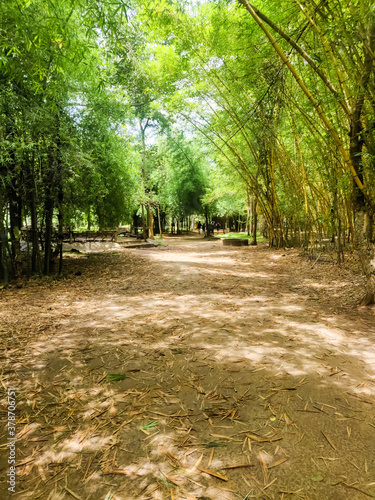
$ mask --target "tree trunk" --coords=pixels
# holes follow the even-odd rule
[[[154,230],[153,217],[153,213],[150,205],[148,205],[148,215],[149,223],[148,221],[149,229],[149,238],[154,239]]]
[[[88,205],[87,216],[87,230],[90,231],[91,231],[91,207],[92,206]]]
[[[11,253],[13,260],[17,283],[18,286],[22,286],[22,272],[21,249],[21,236],[22,214],[22,201],[13,184],[11,185],[8,192],[9,198],[9,213],[10,221]]]
[[[58,244],[59,262],[59,266],[58,273],[60,276],[62,272],[63,260],[63,191],[62,182],[61,178],[59,182],[58,205]]]
[[[210,236],[210,231],[209,214],[208,207],[206,204],[205,209],[205,222],[206,228],[207,234],[206,232],[208,239]]]
[[[5,205],[3,197],[0,191],[0,282],[5,286],[8,282],[8,274],[7,255],[8,237],[7,230],[5,224],[5,215],[3,207]]]
[[[373,217],[370,217],[368,213],[364,210],[356,211],[355,226],[355,231],[356,245],[362,268],[366,278],[366,288],[364,297],[362,298],[361,305],[369,305],[375,302],[375,255],[374,246],[370,241],[371,224],[373,224]]]
[[[144,205],[143,202],[141,207],[142,209],[142,229],[143,239],[146,240],[146,229],[145,212]]]
[[[158,221],[160,237],[162,239],[163,237],[161,221],[160,214],[160,208],[158,204],[157,209]]]
[[[141,134],[142,150],[142,168],[141,166],[142,174],[142,195],[145,196],[145,186],[146,174],[145,170],[146,158],[145,132],[148,126],[149,119],[147,119],[145,124],[146,125],[142,126],[142,118],[139,123],[140,127]],[[144,200],[142,200],[142,215],[143,235],[143,239],[146,240],[146,221],[144,204]]]
[[[251,207],[252,201],[250,195],[250,191],[248,187],[247,192],[247,216],[246,227],[247,235],[250,236],[251,214]]]
[[[252,214],[253,214],[252,221],[252,240],[251,245],[257,245],[257,227],[258,223],[257,210],[257,199],[256,195],[253,199]]]
[[[338,226],[337,245],[337,263],[340,265],[343,259],[342,256],[342,251],[341,240],[342,232],[341,219],[339,219],[338,222]]]
[[[31,269],[33,274],[41,272],[41,262],[39,248],[39,244],[37,224],[37,215],[35,199],[35,192],[34,188],[30,194],[30,203],[31,225],[31,235],[32,244]]]
[[[355,211],[355,242],[363,272],[366,278],[366,289],[361,304],[366,305],[374,303],[375,293],[375,273],[374,248],[371,242],[371,232],[373,221],[373,209],[370,205],[363,190],[359,188],[358,182],[354,186],[355,201],[354,205]],[[358,173],[357,177],[360,183],[364,183],[362,156],[363,141],[362,137],[363,133],[363,127],[361,119],[364,103],[364,91],[367,87],[369,78],[372,71],[373,62],[372,51],[371,54],[366,54],[364,69],[361,82],[360,93],[357,98],[353,107],[353,111],[350,123],[350,156],[353,167]]]
[[[45,203],[45,230],[44,253],[44,267],[43,271],[46,276],[50,274],[51,247],[52,243],[52,230],[53,214],[54,202],[49,188],[47,195]]]

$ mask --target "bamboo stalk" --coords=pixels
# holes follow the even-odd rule
[[[320,119],[323,123],[326,129],[333,139],[344,160],[344,161],[352,175],[354,180],[361,192],[364,192],[364,187],[351,161],[348,151],[344,148],[343,143],[337,132],[326,116],[323,110],[311,93],[287,57],[281,49],[265,25],[265,23],[259,18],[254,9],[247,0],[239,0],[237,1],[245,7],[263,31],[279,56],[289,70],[299,86],[313,106]]]

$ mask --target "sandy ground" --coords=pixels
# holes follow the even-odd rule
[[[223,247],[221,241],[208,241],[195,237],[167,238],[165,247],[66,257],[65,279],[30,282],[26,288],[0,291],[0,325],[2,352],[1,471],[0,498],[8,498],[7,389],[16,388],[16,494],[11,498],[51,500],[59,499],[126,500],[169,499],[173,500],[298,499],[340,500],[375,498],[375,309],[352,306],[361,294],[362,278],[344,266],[340,268],[321,260],[314,265],[299,256],[297,250],[274,250],[264,247]]]

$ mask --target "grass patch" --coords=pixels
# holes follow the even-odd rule
[[[109,382],[115,382],[123,380],[126,378],[125,374],[124,374],[118,373],[120,374],[108,374],[106,377],[106,381]]]
[[[217,235],[216,237],[220,238],[241,239],[247,239],[252,240],[252,235],[249,236],[246,232],[242,232],[234,233],[236,232],[232,232],[230,233]],[[257,234],[257,241],[260,242],[268,241],[267,239],[262,236]]]
[[[142,426],[141,428],[145,430],[152,428],[158,425],[158,421],[156,420],[150,422],[149,423]]]
[[[224,447],[228,445],[227,444],[223,442],[217,441],[211,441],[206,443],[203,445],[206,449],[207,448]]]

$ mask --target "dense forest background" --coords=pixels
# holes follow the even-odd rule
[[[82,227],[103,229],[136,224],[137,218],[150,228],[154,219],[179,223],[190,218],[241,217],[256,236],[258,214],[271,246],[332,246],[340,263],[345,248],[355,249],[368,282],[362,303],[373,303],[375,287],[373,232],[375,157],[375,10],[373,1],[283,0],[277,3],[265,0],[214,0],[97,1],[91,0],[9,0],[0,4],[0,279],[4,284],[25,274],[49,274],[56,259],[62,264],[62,243],[68,231]]]

